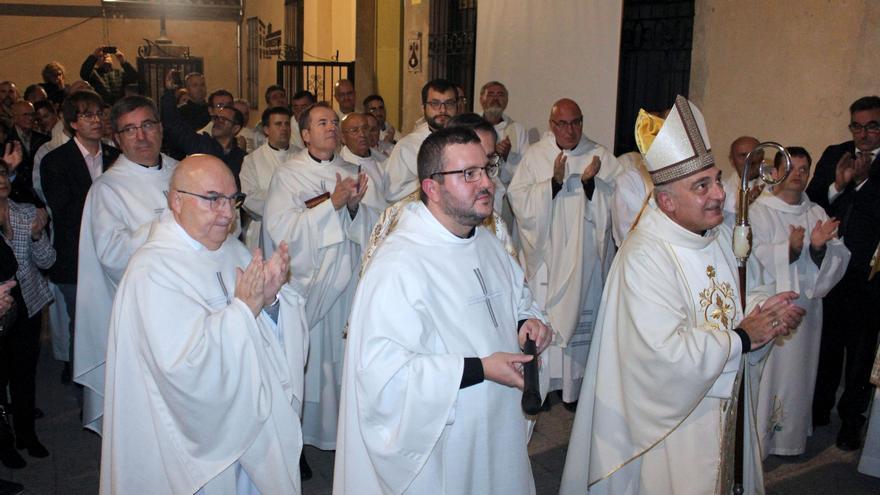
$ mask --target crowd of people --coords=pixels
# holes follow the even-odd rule
[[[583,133],[584,114],[576,101],[562,97],[549,108],[548,130],[535,142],[507,112],[509,94],[503,82],[487,81],[478,92],[482,114],[466,112],[462,86],[436,78],[421,89],[423,116],[406,135],[390,125],[382,95],[368,95],[359,107],[353,83],[343,78],[334,84],[335,107],[308,92],[269,86],[259,124],[249,129],[251,104],[222,88],[209,92],[205,75],[168,72],[160,102],[130,92],[139,75],[114,47],[100,47],[84,61],[78,81],[67,85],[63,66],[51,62],[22,98],[14,81],[0,82],[0,142],[5,143],[0,170],[0,388],[0,462],[13,469],[50,453],[36,436],[35,378],[43,316],[47,312],[54,358],[65,362],[60,381],[81,386],[82,426],[102,435],[101,493],[298,493],[311,472],[302,445],[336,451],[333,493],[535,493],[526,445],[536,418],[521,411],[522,367],[535,359],[547,409],[558,403],[576,413],[562,480],[562,494],[721,493],[742,482],[746,493],[763,493],[762,459],[803,454],[812,429],[828,426],[834,407],[842,420],[836,446],[849,451],[862,448],[869,405],[879,383],[878,328],[868,309],[880,299],[880,107],[878,96],[859,97],[849,109],[851,141],[827,147],[811,176],[812,158],[802,146],[766,158],[757,138],[744,135],[730,144],[731,173],[723,179],[699,108],[681,96],[664,112],[640,112],[635,129],[639,150],[618,157]],[[752,248],[745,280],[739,280],[731,230],[742,210],[750,210]],[[880,477],[880,399],[876,401],[859,470]],[[744,428],[741,476],[734,472],[735,429]],[[533,340],[538,356],[521,352]],[[765,187],[761,173],[779,182]]]

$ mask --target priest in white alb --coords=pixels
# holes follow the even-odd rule
[[[788,292],[775,295],[755,306],[765,295],[749,295],[749,315],[744,319],[729,229],[722,225],[724,195],[720,172],[715,166],[702,114],[680,95],[664,123],[656,136],[636,134],[640,150],[644,153],[654,186],[653,200],[615,259],[607,281],[564,468],[560,494],[730,494],[732,486],[738,383],[745,379],[746,392],[744,442],[744,494],[763,494],[763,480],[749,392],[771,339],[798,326],[804,310],[791,303],[798,295]],[[648,119],[660,119],[640,111],[637,129]]]
[[[118,287],[111,317],[108,343],[106,394],[100,477],[100,494],[300,494],[299,458],[302,444],[299,414],[307,341],[302,298],[286,283],[289,259],[284,243],[267,262],[256,250],[253,257],[229,231],[236,218],[234,211],[243,201],[230,170],[218,158],[197,154],[180,162],[170,184],[168,211],[154,224],[147,241],[133,256]]]
[[[604,280],[614,254],[614,245],[611,233],[611,198],[616,177],[623,171],[615,157],[605,148],[583,135],[583,115],[579,106],[571,99],[560,99],[551,108],[549,123],[551,132],[527,150],[509,186],[508,197],[517,222],[519,237],[525,260],[527,278],[537,300],[547,314],[554,332],[554,340],[547,357],[551,376],[550,390],[562,390],[562,401],[569,403],[577,402]]]
[[[417,157],[422,199],[405,204],[392,229],[369,257],[351,312],[333,488],[334,494],[486,494],[531,495],[536,492],[527,449],[531,421],[521,411],[523,379],[519,367],[533,357],[519,353],[527,336],[535,341],[539,352],[548,345],[552,335],[524,280],[522,269],[493,234],[481,224],[492,215],[492,196],[497,166],[489,163],[478,137],[470,129],[448,128],[431,134]]]
[[[804,192],[810,174],[811,158],[803,147],[789,147],[793,167],[785,181],[773,187],[772,193],[759,196],[748,210],[752,227],[753,247],[748,273],[751,286],[774,285],[776,291],[792,291],[799,294],[796,304],[808,310],[801,325],[786,336],[778,337],[763,369],[757,400],[757,426],[763,455],[799,455],[805,453],[807,436],[812,432],[812,405],[818,362],[823,319],[822,298],[843,278],[851,253],[837,236],[838,219],[830,219],[823,208],[809,200]],[[776,174],[784,173],[783,156],[779,153],[774,161]]]
[[[244,207],[251,219],[245,234],[245,244],[250,249],[261,246],[262,218],[270,181],[276,169],[301,150],[291,143],[291,111],[285,106],[268,107],[262,114],[260,130],[267,140],[251,153],[244,157],[240,174],[242,191],[246,196]]]
[[[357,165],[370,179],[376,191],[367,198],[377,200],[377,204],[369,204],[372,208],[379,212],[385,209],[388,205],[385,199],[386,179],[384,168],[384,155],[373,150],[370,146],[369,134],[370,128],[366,114],[352,112],[347,115],[341,124],[341,129],[343,146],[340,152],[341,157],[344,161]]]
[[[635,151],[626,153],[616,158],[624,171],[617,177],[615,190],[612,194],[612,207],[611,211],[612,227],[612,233],[616,246],[620,247],[646,208],[653,188],[653,183],[648,172],[641,153]]]
[[[450,118],[454,117],[457,112],[457,93],[454,84],[444,79],[434,79],[424,85],[421,94],[424,122],[419,123],[411,132],[399,140],[385,163],[387,178],[386,199],[390,204],[402,199],[419,189],[419,183],[417,173],[417,154],[422,143],[431,133],[444,128]]]
[[[264,215],[264,249],[271,249],[283,242],[290,244],[291,260],[291,281],[305,297],[307,318],[310,334],[310,350],[305,379],[305,400],[303,414],[304,443],[325,450],[335,449],[339,393],[342,382],[343,335],[357,281],[362,252],[378,214],[370,205],[378,202],[379,198],[367,199],[367,195],[376,194],[378,189],[362,170],[359,174],[356,165],[346,162],[336,152],[339,136],[339,125],[337,113],[325,103],[318,103],[305,110],[301,118],[303,139],[308,147],[278,168],[270,184]]]
[[[497,139],[496,150],[503,160],[503,165],[499,174],[500,180],[505,186],[509,185],[512,178],[529,145],[528,136],[524,126],[504,113],[508,104],[508,92],[506,86],[498,81],[491,81],[484,84],[480,91],[479,101],[483,111],[483,118],[493,125],[497,133]]]
[[[151,99],[141,96],[129,96],[118,101],[110,111],[115,138],[122,152],[113,165],[92,184],[85,202],[79,242],[78,273],[77,312],[74,354],[74,380],[84,386],[82,420],[83,426],[101,434],[102,424],[107,337],[111,308],[118,284],[132,255],[147,239],[151,224],[166,210],[169,181],[178,162],[160,152],[162,141],[162,128],[156,106]]]

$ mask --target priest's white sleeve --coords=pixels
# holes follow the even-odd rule
[[[463,372],[464,356],[441,353],[440,328],[434,328],[423,309],[428,302],[419,298],[424,282],[408,275],[409,271],[403,263],[390,262],[383,266],[384,272],[368,271],[361,282],[351,315],[351,325],[346,353],[345,408],[343,419],[347,428],[354,429],[352,419],[356,414],[358,431],[347,431],[343,443],[362,441],[373,469],[389,493],[402,493],[425,465],[447,424],[454,422],[454,409]],[[376,296],[383,301],[393,301],[393,311],[387,304],[375,305]],[[363,469],[346,461],[346,469]]]
[[[402,139],[394,148],[390,156],[385,162],[386,182],[387,186],[386,193],[386,201],[391,204],[407,196],[419,188],[417,169],[417,155],[419,147],[410,146],[409,139]]]
[[[271,181],[265,209],[264,224],[275,246],[285,240],[289,245],[289,251],[291,258],[291,277],[308,286],[317,274],[324,255],[323,250],[343,242],[346,237],[345,227],[351,220],[346,207],[335,210],[330,199],[312,208],[307,208],[304,201],[310,198],[301,198],[290,172],[279,168]]]
[[[267,195],[267,190],[262,188],[259,183],[259,175],[257,169],[257,165],[254,158],[255,154],[248,154],[244,159],[240,175],[241,189],[246,196],[244,207],[252,216],[258,220],[262,219]]]
[[[540,166],[529,162],[542,159],[533,147],[531,152],[526,155],[520,164],[511,182],[507,192],[510,204],[516,218],[523,250],[526,260],[526,269],[529,280],[533,277],[541,265],[543,254],[550,237],[550,227],[552,223],[552,177],[540,181],[533,170]]]
[[[93,188],[90,195],[91,201],[88,210],[91,219],[89,223],[97,256],[105,273],[110,277],[114,284],[118,284],[131,257],[137,249],[145,243],[152,222],[148,222],[133,229],[129,228],[124,219],[119,216],[127,210],[124,204],[125,198],[119,197],[117,192],[108,187],[103,183],[98,183]]]

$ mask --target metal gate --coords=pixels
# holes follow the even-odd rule
[[[137,62],[138,70],[141,75],[139,86],[140,93],[153,99],[158,105],[159,99],[164,91],[164,80],[165,76],[170,69],[180,70],[181,78],[192,72],[198,72],[204,74],[204,62],[202,57],[177,58],[169,57],[138,57]]]
[[[347,79],[354,83],[355,75],[355,62],[296,61],[278,61],[277,66],[277,83],[287,89],[288,94],[292,96],[295,92],[305,89],[313,93],[318,101],[332,101],[334,84],[341,79]]]
[[[663,110],[671,107],[677,94],[688,96],[691,62],[694,10],[694,0],[624,0],[623,20],[622,24],[616,124],[615,133],[615,155],[637,150],[634,135],[634,127],[638,109]]]
[[[467,97],[473,95],[475,66],[477,0],[431,0],[429,40],[428,49],[429,79],[444,78],[463,86]],[[473,109],[473,101],[468,101],[465,106],[469,112]]]

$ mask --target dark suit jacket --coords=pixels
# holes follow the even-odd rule
[[[38,199],[34,191],[32,177],[34,156],[39,148],[51,138],[49,136],[36,132],[32,132],[30,140],[30,146],[26,149],[22,145],[22,161],[15,173],[15,178],[11,183],[10,199],[19,203],[29,203],[34,204],[39,207],[44,207],[43,203]],[[15,141],[22,142],[15,127],[7,139],[7,143]]]
[[[170,144],[179,149],[186,155],[199,154],[209,154],[222,160],[233,174],[237,185],[240,191],[240,173],[243,161],[246,154],[237,144],[237,140],[233,139],[230,149],[226,150],[211,136],[206,133],[200,134],[190,129],[182,119],[174,101],[174,92],[166,90],[160,100],[160,104],[162,123]]]
[[[839,234],[852,254],[844,279],[836,286],[842,290],[880,289],[880,277],[876,277],[869,285],[867,280],[870,270],[869,263],[880,240],[880,155],[873,161],[867,180],[857,192],[855,183],[850,183],[831,204],[828,200],[828,188],[834,181],[837,163],[844,153],[848,152],[854,155],[855,151],[853,140],[826,148],[817,164],[813,177],[807,189],[807,194],[811,200],[823,206],[829,215],[840,220]]]
[[[74,139],[70,139],[66,144],[60,146],[45,156],[41,164],[41,183],[48,205],[51,209],[54,228],[54,247],[57,253],[57,261],[50,271],[50,279],[56,283],[76,283],[77,279],[78,250],[81,219],[87,194],[92,182],[86,163]],[[114,163],[120,152],[114,147],[102,145],[104,171]]]

